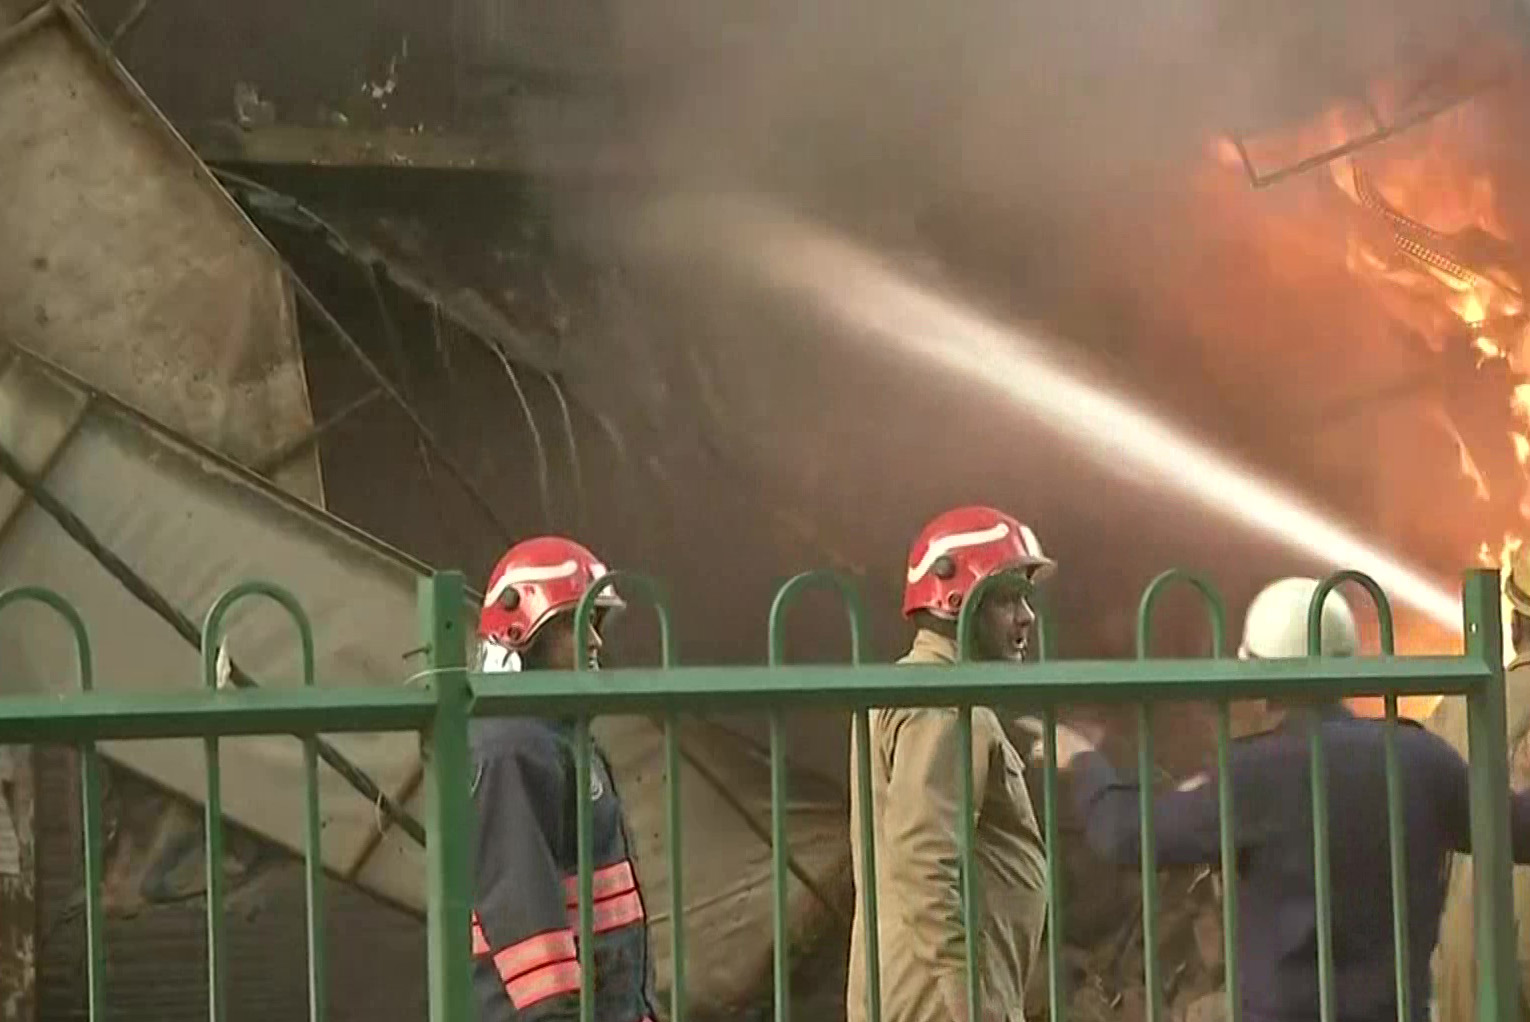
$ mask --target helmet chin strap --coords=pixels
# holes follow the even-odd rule
[[[516,673],[523,670],[523,660],[518,652],[496,642],[486,640],[481,643],[481,659],[480,670],[484,673]]]

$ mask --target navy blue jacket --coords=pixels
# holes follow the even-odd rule
[[[477,820],[473,925],[474,981],[481,1022],[575,1022],[579,1017],[580,967],[577,954],[578,914],[575,771],[571,728],[557,722],[524,717],[472,720],[473,794]],[[591,763],[594,915],[595,1019],[599,1022],[643,1022],[653,1017],[652,965],[649,957],[645,909],[632,860],[622,807],[603,755],[596,748]]]
[[[1396,1013],[1383,722],[1356,718],[1335,706],[1318,717],[1294,715],[1274,732],[1233,743],[1231,759],[1235,839],[1238,851],[1239,958],[1243,1010],[1247,1022],[1306,1022],[1318,1018],[1317,933],[1311,803],[1310,726],[1320,726],[1327,753],[1335,1013],[1340,1022],[1394,1022]],[[1449,852],[1470,850],[1467,766],[1447,742],[1415,725],[1404,724],[1397,734],[1398,760],[1403,778],[1412,1010],[1417,1022],[1427,1019],[1430,987],[1429,963],[1438,938]],[[1139,788],[1120,783],[1105,757],[1092,752],[1075,761],[1076,790],[1091,846],[1103,856],[1126,866],[1140,861]],[[1216,865],[1221,862],[1216,778],[1211,775],[1155,798],[1155,841],[1159,865]],[[1530,791],[1512,796],[1511,828],[1516,862],[1530,861]]]

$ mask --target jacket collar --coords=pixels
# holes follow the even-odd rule
[[[1315,721],[1339,721],[1355,719],[1353,712],[1343,703],[1336,701],[1281,707],[1276,711],[1283,715],[1277,726],[1281,729],[1298,729]]]
[[[958,648],[955,640],[930,630],[921,628],[916,632],[909,655],[920,655],[950,664],[955,664],[958,659]]]

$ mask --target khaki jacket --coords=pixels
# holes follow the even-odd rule
[[[1454,855],[1442,917],[1439,943],[1434,961],[1437,1022],[1476,1022],[1476,984],[1473,932],[1473,877],[1470,857]],[[1507,719],[1511,789],[1518,791],[1530,786],[1530,658],[1518,657],[1506,672]],[[1517,922],[1517,956],[1520,978],[1520,1018],[1530,1016],[1530,902],[1530,866],[1516,866],[1512,872],[1514,911]],[[1468,754],[1466,700],[1447,697],[1431,717],[1427,726],[1447,740],[1463,757]]]
[[[963,927],[958,841],[960,791],[957,771],[958,717],[954,709],[873,709],[869,722],[877,894],[882,1019],[886,1022],[966,1022],[966,947]],[[984,1021],[1021,1022],[1025,981],[1034,964],[1045,915],[1044,849],[1023,777],[1023,762],[991,709],[974,708],[972,738],[974,795],[977,806],[974,855],[980,903],[981,934],[979,964]],[[859,890],[852,930],[847,989],[847,1022],[867,1020],[866,927]],[[953,664],[956,658],[955,642],[922,629],[902,664]],[[855,741],[852,733],[850,829],[856,885],[863,883]]]

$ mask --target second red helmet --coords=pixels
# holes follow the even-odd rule
[[[1046,556],[1033,530],[1006,513],[984,506],[966,506],[948,511],[931,520],[918,535],[908,554],[903,611],[906,617],[920,610],[954,621],[971,589],[982,579],[1001,570],[1013,568],[1030,569],[1032,578],[1041,579],[1053,572],[1056,563]]]

